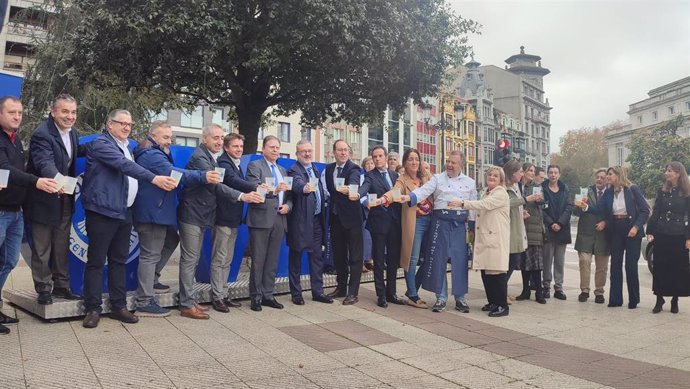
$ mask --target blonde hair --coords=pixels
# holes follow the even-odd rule
[[[626,170],[625,168],[619,165],[615,166],[612,166],[607,169],[607,174],[612,171],[618,178],[618,182],[620,186],[627,188],[628,188],[633,185],[632,184],[627,177]]]
[[[503,168],[494,165],[490,165],[487,169],[486,173],[487,177],[490,172],[494,171],[498,172],[500,180],[499,185],[504,186],[505,186],[506,180],[505,172],[504,172]]]

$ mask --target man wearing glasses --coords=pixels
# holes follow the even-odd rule
[[[155,174],[135,163],[130,150],[128,138],[133,126],[131,115],[127,110],[117,109],[108,114],[104,132],[88,145],[86,155],[86,166],[82,189],[82,200],[86,216],[86,230],[89,238],[88,257],[84,275],[84,305],[86,313],[83,323],[84,328],[94,328],[98,326],[102,305],[103,270],[107,257],[108,265],[108,283],[111,311],[110,317],[126,323],[136,323],[139,319],[127,310],[125,277],[126,263],[129,252],[129,242],[132,229],[132,208],[138,189],[138,180],[146,181],[166,191],[172,191],[176,186],[176,182],[172,177]]]

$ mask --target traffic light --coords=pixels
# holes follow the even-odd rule
[[[505,165],[511,158],[510,141],[506,139],[502,139],[498,140],[495,155],[495,165],[500,166]]]

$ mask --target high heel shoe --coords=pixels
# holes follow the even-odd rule
[[[656,304],[651,312],[655,314],[660,312],[663,310],[663,306],[665,302],[665,301],[662,296],[657,296],[657,299]]]
[[[679,312],[678,305],[678,297],[676,296],[674,296],[671,301],[671,312],[674,313],[674,314]]]

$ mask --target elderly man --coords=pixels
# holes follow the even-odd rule
[[[362,230],[363,218],[359,193],[349,193],[348,185],[360,185],[360,167],[350,160],[351,150],[346,141],[339,139],[333,145],[335,161],[327,166],[322,176],[326,186],[329,197],[330,221],[330,231],[334,261],[337,273],[337,288],[328,296],[335,297],[345,297],[342,305],[351,305],[357,303],[363,263],[363,234]],[[339,179],[343,181],[341,186]]]
[[[181,316],[196,319],[209,319],[208,308],[200,306],[194,299],[193,293],[195,271],[200,255],[205,230],[213,227],[216,220],[217,197],[226,198],[230,201],[241,201],[251,203],[258,203],[263,199],[256,192],[244,193],[222,184],[208,184],[195,187],[185,187],[179,210],[179,221],[181,254],[179,266],[179,282],[180,286],[179,301]],[[224,131],[218,124],[209,124],[202,129],[202,142],[193,153],[186,165],[186,169],[206,171],[215,169],[218,165],[214,156],[222,150]]]
[[[52,194],[36,189],[30,190],[25,212],[25,216],[30,220],[33,243],[32,247],[31,268],[38,304],[48,305],[53,303],[52,296],[72,300],[81,299],[70,290],[68,259],[71,220],[74,209],[74,195],[62,192]],[[75,177],[76,156],[84,154],[84,147],[78,145],[78,134],[73,127],[77,118],[77,102],[71,95],[59,95],[53,101],[48,119],[39,125],[32,135],[31,139],[28,171],[38,176],[52,178],[59,174],[66,176]]]
[[[164,317],[170,315],[170,310],[159,305],[154,297],[156,280],[170,257],[177,247],[179,240],[177,229],[177,192],[169,193],[144,180],[140,180],[138,193],[133,206],[134,225],[139,235],[140,252],[137,276],[138,286],[136,293],[136,312],[137,316]],[[138,164],[156,174],[169,176],[174,169],[172,156],[169,149],[172,142],[172,128],[166,121],[153,121],[147,139],[138,146],[134,153],[134,158]],[[181,183],[190,187],[208,184],[216,184],[220,182],[220,175],[212,170],[205,171],[197,170],[179,170],[182,174]]]
[[[296,150],[297,161],[288,171],[288,175],[293,178],[292,193],[293,209],[288,216],[288,228],[287,243],[290,249],[289,254],[289,284],[293,303],[297,305],[304,305],[300,277],[303,251],[307,253],[309,257],[310,280],[312,300],[329,304],[333,302],[333,298],[324,294],[322,274],[323,270],[322,247],[325,243],[325,194],[319,178],[321,173],[313,162],[313,146],[308,140],[301,140],[297,143]]]
[[[217,199],[217,208],[215,224],[213,228],[213,244],[211,270],[212,306],[216,311],[225,313],[229,312],[229,307],[240,308],[242,303],[232,300],[228,294],[228,282],[230,266],[233,256],[239,226],[242,222],[243,204],[232,201],[220,195]],[[240,168],[240,160],[243,153],[244,135],[232,133],[225,136],[223,140],[223,153],[218,157],[217,162],[220,167],[225,169],[223,184],[242,192],[254,192],[258,186],[247,182]],[[265,184],[258,185],[267,188]]]
[[[11,96],[5,96],[0,99],[0,169],[9,170],[8,186],[0,191],[0,293],[10,273],[17,263],[19,259],[24,227],[22,208],[29,188],[33,187],[48,193],[55,193],[58,189],[58,184],[53,178],[41,178],[25,172],[24,149],[20,138],[17,133],[22,120],[23,107],[20,100]],[[9,334],[11,330],[3,325],[18,323],[17,319],[0,312],[0,334]],[[0,308],[2,308],[2,300],[0,295]]]
[[[249,286],[252,311],[262,311],[262,305],[282,310],[283,305],[274,298],[275,279],[282,242],[288,227],[286,215],[290,212],[292,205],[291,195],[288,191],[289,187],[283,180],[288,174],[283,167],[278,166],[276,162],[280,155],[280,142],[277,137],[271,135],[264,137],[262,150],[263,158],[250,163],[247,169],[247,179],[249,183],[256,185],[263,183],[269,184],[273,190],[271,194],[266,196],[265,201],[259,204],[250,205],[246,222],[250,232],[252,261],[251,265]]]
[[[402,305],[406,303],[396,295],[396,288],[397,270],[399,266],[401,245],[401,207],[399,202],[385,203],[385,207],[380,207],[367,202],[370,208],[367,220],[367,228],[370,232],[372,237],[372,257],[374,261],[374,278],[377,297],[377,305],[383,308],[387,307],[389,302],[395,304]],[[360,196],[365,197],[370,193],[376,194],[378,198],[386,199],[382,196],[391,190],[399,175],[387,166],[386,149],[380,145],[372,147],[371,154],[375,168],[366,173],[364,183],[359,189]],[[384,283],[384,268],[386,272],[386,277]]]
[[[410,201],[411,206],[433,195],[434,208],[428,234],[433,238],[429,244],[422,270],[423,274],[423,288],[436,293],[437,301],[432,308],[433,312],[441,312],[445,310],[447,302],[447,282],[446,271],[448,257],[451,261],[452,279],[452,291],[456,302],[455,309],[466,314],[470,311],[465,298],[468,289],[468,269],[467,232],[474,232],[475,211],[458,210],[452,202],[459,200],[475,200],[477,196],[475,180],[463,174],[464,156],[459,150],[453,150],[447,160],[445,172],[433,176],[431,180],[421,187],[411,192],[409,196],[402,196],[404,201]]]
[[[82,189],[82,200],[86,215],[86,231],[89,238],[88,257],[84,275],[84,306],[86,313],[83,323],[84,328],[94,328],[98,326],[101,311],[103,279],[103,269],[107,258],[108,266],[108,284],[111,309],[111,318],[127,323],[136,323],[139,319],[127,310],[126,295],[126,262],[129,252],[129,244],[132,227],[132,207],[138,191],[138,180],[149,182],[167,192],[176,188],[176,181],[169,176],[157,175],[135,163],[130,150],[128,138],[133,126],[131,115],[127,110],[118,109],[109,113],[104,132],[87,146],[86,165]]]

